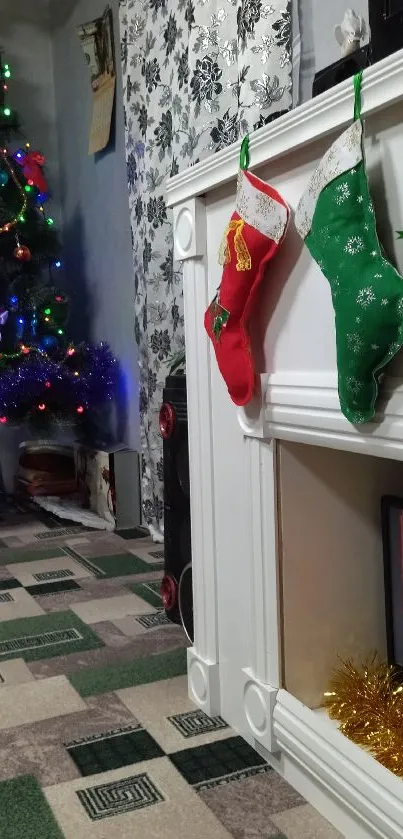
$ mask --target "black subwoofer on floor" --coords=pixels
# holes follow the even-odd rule
[[[167,616],[174,622],[182,624],[191,642],[193,642],[193,611],[191,545],[190,494],[187,407],[186,379],[184,375],[176,374],[167,378],[163,395],[163,404],[160,411],[160,428],[163,439],[164,485],[164,521],[165,571],[162,587],[162,597]]]

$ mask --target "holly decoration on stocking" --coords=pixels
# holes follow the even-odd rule
[[[220,250],[219,260],[223,267],[222,280],[216,296],[206,311],[204,321],[206,330],[212,342],[220,371],[226,383],[232,401],[238,405],[246,405],[251,399],[254,391],[255,377],[248,327],[259,287],[265,276],[267,265],[278,249],[286,232],[289,218],[289,209],[286,203],[275,189],[251,173],[247,171],[249,161],[248,138],[245,137],[241,146],[240,167],[235,211],[225,231]]]
[[[361,119],[361,72],[354,77],[355,95],[354,122],[333,144],[314,173],[297,209],[295,223],[310,252],[330,284],[335,316],[339,398],[342,412],[351,423],[356,424],[370,421],[374,418],[380,373],[403,345],[403,278],[386,258],[378,240],[374,210],[370,194],[363,151],[363,127]]]
[[[230,316],[230,312],[218,303],[218,294],[217,296],[210,305],[209,309],[210,327],[212,324],[212,329],[214,337],[217,342],[220,340],[222,330],[226,325]]]

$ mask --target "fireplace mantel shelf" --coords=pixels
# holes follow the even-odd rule
[[[310,624],[315,644],[325,644],[314,657],[311,646],[301,646],[302,675],[316,699],[304,701],[287,679],[287,652],[282,617],[294,594],[284,585],[283,518],[285,494],[279,488],[284,441],[322,447],[317,462],[334,455],[336,465],[327,488],[328,471],[320,472],[318,503],[330,498],[319,519],[325,539],[312,544],[324,594],[335,600],[326,561],[326,522],[333,510],[365,520],[353,497],[345,492],[350,472],[343,473],[343,459],[354,457],[347,452],[375,455],[400,481],[399,461],[403,460],[403,365],[399,357],[383,387],[375,422],[355,428],[341,414],[338,401],[334,317],[329,287],[291,223],[285,242],[267,276],[255,321],[251,327],[260,359],[261,386],[250,406],[238,410],[230,401],[203,326],[204,314],[220,283],[221,269],[216,260],[222,234],[233,210],[234,189],[218,189],[237,177],[239,147],[238,143],[211,156],[167,181],[167,202],[173,208],[175,257],[182,261],[186,337],[195,641],[188,653],[189,692],[195,703],[207,713],[221,715],[348,839],[400,839],[403,835],[403,783],[374,761],[371,755],[348,741],[323,714],[315,711],[334,663],[334,652],[345,641],[346,596],[350,596],[351,637],[368,640],[366,619],[369,601],[382,623],[377,596],[378,574],[363,611],[356,617],[362,595],[362,576],[356,571],[350,575],[351,590],[343,594],[347,562],[364,553],[361,541],[351,539],[344,517],[330,533],[336,543],[332,570],[340,609],[331,632],[324,631],[323,622]],[[349,124],[354,106],[351,79],[255,132],[251,139],[251,163],[254,170],[276,161],[270,172],[270,180],[294,209],[326,146],[326,137]],[[402,119],[400,108],[390,107],[403,100],[403,49],[363,72],[363,116],[370,116],[385,110],[385,118],[374,118],[368,143],[368,163],[376,210],[381,209],[391,252],[394,228],[403,228],[403,188]],[[304,495],[309,468],[297,472],[308,446],[299,446],[289,485],[298,487],[291,508],[291,532],[295,506]],[[369,494],[378,488],[368,456],[360,477]],[[293,544],[298,559],[301,529],[315,531],[316,520],[307,525],[300,518]],[[304,608],[298,602],[300,624],[290,608],[292,628],[303,626]],[[378,525],[373,516],[368,527],[370,549]],[[403,264],[403,243],[396,242],[393,256]],[[338,449],[337,456],[322,449]]]

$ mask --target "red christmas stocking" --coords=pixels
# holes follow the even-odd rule
[[[254,391],[255,375],[248,331],[248,324],[260,284],[265,275],[267,265],[278,249],[286,232],[289,218],[289,207],[275,189],[250,172],[241,169],[239,173],[236,204],[236,209],[225,232],[220,252],[220,263],[224,265],[221,283],[216,296],[205,313],[204,325],[213,344],[219,369],[227,385],[231,399],[237,405],[246,405],[251,399]]]

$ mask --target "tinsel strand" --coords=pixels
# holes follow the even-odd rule
[[[324,695],[326,707],[331,718],[339,721],[341,732],[355,743],[369,750],[378,761],[397,775],[403,776],[403,687],[398,669],[381,662],[374,656],[361,667],[357,667],[351,659],[343,662],[333,675],[328,690]]]
[[[115,398],[118,372],[117,363],[108,345],[102,342],[98,345],[80,345],[77,352],[79,371],[79,375],[75,374],[74,367],[69,367],[65,361],[54,361],[43,352],[33,352],[16,366],[1,371],[0,380],[0,413],[11,420],[23,418],[35,410],[38,400],[43,400],[44,394],[51,405],[51,413],[62,415],[74,414],[78,404],[90,409]]]

